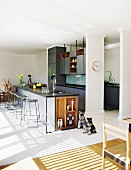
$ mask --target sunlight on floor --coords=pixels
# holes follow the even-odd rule
[[[21,127],[20,124],[20,116],[16,120],[16,116],[13,113],[8,110],[4,108],[1,108],[0,113],[0,119],[2,123],[0,125],[0,138],[1,136],[0,145],[0,155],[1,165],[7,164],[20,161],[20,160],[30,156],[34,158],[37,157],[48,156],[51,154],[55,154],[72,150],[73,149],[81,148],[92,144],[101,142],[102,140],[102,123],[103,117],[100,113],[100,117],[99,115],[92,116],[97,129],[97,133],[92,135],[83,134],[83,129],[73,129],[65,131],[56,131],[52,133],[46,134],[45,131],[45,125],[41,123],[39,127],[37,128],[33,128]],[[86,156],[78,153],[77,158],[77,159],[82,161],[81,156],[85,162]],[[99,156],[95,153],[91,153],[91,151],[87,151],[91,154],[92,157],[94,154],[94,159],[98,159],[98,163],[99,161]],[[83,163],[81,162],[80,161],[80,165],[84,167]],[[76,165],[72,165],[73,168]],[[92,160],[89,162],[92,163]],[[72,158],[73,160],[73,155]]]
[[[10,125],[2,113],[1,111],[0,114],[0,121],[1,119],[0,126],[0,135],[8,133],[13,131],[13,129],[14,128],[10,127]]]
[[[23,170],[21,169],[28,170],[39,170],[39,169],[35,163],[32,159],[33,158],[29,157],[25,159],[20,161],[20,162],[14,164],[4,169],[5,170]]]
[[[55,154],[49,155],[50,156],[46,156],[39,158],[39,159],[44,166],[49,170],[71,170],[69,169],[74,170],[98,170],[98,169],[100,170],[102,166],[102,160],[101,155],[100,155],[89,148],[87,147],[80,147],[80,148],[69,150],[71,151],[66,151]],[[112,169],[112,170],[119,169],[114,165],[110,162],[111,161],[106,160],[105,162],[105,166],[107,170]]]
[[[17,143],[15,144],[14,144],[10,146],[6,147],[2,149],[0,149],[0,160],[4,159],[16,154],[24,151],[25,150],[26,150],[22,143]]]
[[[85,145],[82,144],[78,141],[72,138],[69,138],[69,139],[55,145],[51,147],[50,147],[46,150],[39,152],[39,154],[37,154],[37,158],[38,157],[51,154],[58,152],[60,152],[68,150],[75,148],[81,147]]]

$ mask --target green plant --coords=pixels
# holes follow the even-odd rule
[[[22,85],[23,80],[23,76],[24,76],[22,73],[21,75],[17,75],[17,77],[20,85],[21,83]]]
[[[109,73],[108,80],[109,78],[109,82],[113,82],[113,78],[111,70]]]

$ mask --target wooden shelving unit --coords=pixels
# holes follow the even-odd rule
[[[60,54],[60,59],[69,57],[70,52],[63,52],[61,53]]]
[[[70,96],[66,97],[57,97],[56,100],[56,130],[63,130],[68,129],[75,128],[77,127],[78,119],[78,96]],[[72,106],[72,102],[73,100],[73,104]],[[60,124],[62,121],[62,125]]]
[[[77,71],[77,57],[70,57],[70,73],[76,73]]]
[[[82,49],[77,50],[76,55],[83,55],[84,53],[84,48]]]

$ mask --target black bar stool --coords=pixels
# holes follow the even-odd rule
[[[30,97],[27,96],[23,97],[23,113],[21,117],[20,125],[22,125],[22,121],[24,120],[25,122],[25,118],[26,116],[31,117],[26,120],[35,120],[37,123],[37,128],[39,125],[38,121],[39,123],[40,120],[40,115],[39,106],[38,99],[30,99],[28,98]],[[34,109],[33,111],[32,107],[34,103]],[[35,117],[35,119],[31,119],[34,117]]]
[[[7,99],[5,103],[5,108],[9,109],[7,110],[12,110],[13,108],[12,107],[14,99],[14,93],[11,91],[7,92],[8,96],[7,94]]]
[[[22,101],[24,97],[22,96],[20,96],[16,93],[11,94],[13,95],[13,100],[12,109],[14,113],[15,111],[16,117],[17,118],[19,111],[20,113],[21,118],[22,117],[23,111],[23,105],[21,104],[21,100]]]

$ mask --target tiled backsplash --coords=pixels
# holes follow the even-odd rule
[[[87,84],[86,83],[86,76],[84,75],[66,75],[66,83],[69,84],[83,85]]]

